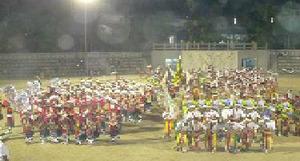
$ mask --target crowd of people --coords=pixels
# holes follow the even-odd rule
[[[19,113],[26,143],[32,143],[34,131],[38,131],[41,143],[50,142],[68,144],[73,138],[78,146],[85,142],[92,146],[96,138],[109,133],[112,142],[119,141],[123,122],[129,122],[139,123],[142,119],[142,112],[149,112],[154,102],[156,106],[165,110],[162,114],[164,121],[164,138],[168,140],[176,140],[176,149],[183,152],[191,151],[206,151],[215,152],[222,147],[226,151],[236,153],[257,147],[266,152],[270,151],[273,147],[273,134],[287,136],[291,134],[300,135],[300,110],[299,96],[294,96],[291,91],[283,95],[278,93],[277,74],[270,72],[264,72],[260,69],[252,69],[216,70],[213,66],[209,66],[207,70],[192,70],[184,72],[179,61],[175,70],[169,67],[164,73],[160,67],[153,71],[150,66],[147,73],[147,84],[138,83],[134,81],[123,79],[117,79],[113,81],[103,81],[88,79],[81,79],[80,83],[74,84],[68,79],[61,80],[57,78],[53,79],[47,88],[43,88],[40,80],[28,82],[28,89],[17,91],[12,85],[6,86],[1,90],[5,95],[1,106],[6,108],[7,125],[10,130],[14,125],[14,111]],[[0,119],[3,119],[1,107]],[[260,146],[252,146],[256,143]]]
[[[168,69],[163,79],[157,71],[154,77],[159,78],[167,85],[168,96],[171,101],[166,101],[175,103],[177,107],[171,107],[165,104],[165,112],[161,115],[165,120],[165,136],[169,141],[175,134],[176,142],[176,149],[185,152],[189,150],[193,150],[198,151],[203,150],[213,152],[222,147],[227,151],[236,153],[253,148],[252,144],[258,143],[261,150],[267,152],[271,150],[273,146],[273,134],[281,135],[300,134],[299,96],[293,96],[290,90],[286,95],[278,95],[277,74],[270,72],[264,73],[261,69],[223,70],[215,70],[213,66],[209,66],[207,70],[192,70],[187,72],[183,72],[179,63],[176,70]]]
[[[10,130],[14,125],[13,105],[20,116],[21,122],[26,139],[26,143],[32,143],[34,131],[39,131],[41,143],[49,142],[54,143],[60,142],[65,144],[69,143],[71,136],[75,137],[76,144],[81,144],[86,141],[88,145],[93,145],[94,140],[101,135],[110,134],[112,142],[119,140],[122,127],[122,122],[132,122],[137,123],[142,120],[141,112],[150,112],[152,89],[150,85],[139,84],[134,81],[122,79],[114,81],[101,82],[98,80],[87,79],[87,80],[82,79],[79,84],[72,84],[69,79],[61,80],[58,78],[51,80],[51,85],[46,88],[42,88],[40,81],[28,82],[28,90],[17,91],[13,86],[7,86],[2,89],[6,96],[1,105],[7,109],[7,125]]]

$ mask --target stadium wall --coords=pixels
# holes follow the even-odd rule
[[[106,75],[113,71],[116,71],[122,74],[136,74],[145,69],[147,65],[151,64],[154,68],[158,66],[165,68],[166,62],[165,64],[166,59],[178,59],[179,55],[182,55],[183,68],[186,70],[194,68],[205,68],[209,65],[214,65],[218,68],[241,68],[243,59],[252,58],[255,62],[255,66],[262,68],[265,70],[272,70],[280,73],[284,67],[294,69],[295,73],[300,73],[300,50],[180,50],[155,50],[150,53],[140,52],[92,52],[87,54],[78,52],[70,53],[18,53],[0,54],[0,78],[22,78],[26,77],[31,78],[38,75],[46,77],[81,76],[88,75],[88,73],[95,75]]]
[[[166,64],[165,60],[168,59],[177,59],[180,57],[178,56],[182,54],[182,52],[180,51],[152,51],[151,56],[152,62],[151,60],[152,64],[152,65],[155,69],[157,66],[161,66],[164,70],[166,66]]]
[[[182,54],[182,66],[184,70],[196,69],[200,68],[206,70],[208,65],[214,65],[217,69],[221,69],[228,68],[234,69],[238,67],[238,61],[237,63],[238,57],[238,51],[183,51]]]
[[[217,69],[232,68],[242,68],[243,59],[250,59],[254,60],[254,64],[256,67],[263,68],[265,71],[270,69],[272,67],[270,59],[270,51],[264,50],[193,50],[171,51],[164,51],[158,50],[160,51],[152,51],[152,63],[153,67],[159,66],[165,67],[165,59],[178,59],[179,55],[182,55],[182,65],[184,70],[196,69],[200,68],[202,69],[206,69],[208,65],[214,65]]]
[[[68,77],[72,76],[95,75],[101,75],[110,74],[110,72],[115,71],[119,72],[123,74],[137,74],[139,70],[143,70],[146,66],[146,60],[141,52],[93,52],[89,53],[18,53],[0,54],[0,78],[22,78],[26,77],[30,78],[35,76],[50,77],[61,77],[65,76]]]
[[[238,51],[238,68],[242,68],[242,63],[243,59],[253,59],[254,61],[254,66],[261,68],[265,71],[270,70],[271,66],[270,61],[270,51],[266,50],[240,50],[242,51]]]

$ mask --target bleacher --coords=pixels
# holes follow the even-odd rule
[[[21,54],[1,54],[0,58],[1,72],[1,78],[22,78],[29,77],[27,78],[38,76],[52,77],[63,76],[71,76],[79,72],[77,72],[75,67],[77,62],[75,57],[69,58],[63,57],[66,55],[39,53],[27,53]]]
[[[90,64],[88,66],[90,71],[100,71],[100,73],[109,74],[115,71],[122,74],[138,74],[139,70],[140,69],[144,69],[146,66],[146,62],[145,58],[143,58],[141,53],[125,53],[123,52],[117,53],[111,52],[113,53],[90,53],[88,57],[89,57],[88,62],[86,63]]]
[[[282,73],[285,71],[282,69],[287,69],[291,71],[294,71],[294,73],[300,74],[300,53],[290,52],[283,52],[283,54],[278,55],[277,62],[277,68],[278,72]]]
[[[90,53],[89,52],[87,56],[85,53],[12,53],[10,54],[0,54],[0,78],[32,78],[36,76],[40,76],[48,78],[59,77],[65,77],[86,75],[92,71],[101,75],[105,74],[109,74],[111,64],[109,64],[109,59],[116,59],[121,62],[118,66],[114,64],[112,65],[117,66],[116,70],[120,73],[125,74],[136,74],[139,68],[145,68],[145,59],[141,55],[141,53]]]
[[[122,73],[135,74],[139,72],[138,70],[141,69],[143,69],[145,65],[145,59],[141,58],[124,58],[122,59],[121,60],[122,63],[121,63],[117,70],[120,73]]]

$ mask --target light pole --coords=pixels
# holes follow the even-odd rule
[[[94,0],[76,0],[79,2],[83,4],[84,6],[84,52],[87,52],[87,10],[88,4],[90,4],[94,2]]]
[[[87,45],[88,41],[87,43],[87,8],[88,4],[94,3],[92,2],[95,0],[77,0],[81,3],[83,3],[84,7],[84,51],[86,58],[86,71],[89,76],[89,67],[88,60]]]
[[[234,16],[233,21],[233,25],[230,37],[231,41],[230,44],[231,42],[231,48],[234,47],[235,40],[234,39],[235,33],[235,29],[237,24],[237,20],[236,16]]]
[[[84,52],[87,52],[87,3],[88,2],[84,3],[84,37],[85,35],[84,42]]]

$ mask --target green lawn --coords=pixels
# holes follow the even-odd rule
[[[178,152],[173,149],[175,142],[166,142],[162,140],[163,132],[163,123],[158,112],[155,114],[151,114],[146,116],[141,124],[134,125],[130,124],[125,125],[121,139],[118,143],[110,143],[109,136],[105,136],[96,141],[96,145],[91,147],[86,145],[78,146],[72,144],[68,145],[56,144],[52,144],[48,143],[43,145],[39,143],[39,134],[36,134],[34,139],[35,143],[27,146],[24,142],[24,138],[21,132],[20,122],[17,119],[17,127],[13,129],[13,135],[7,143],[10,151],[12,161],[113,161],[117,160],[128,161],[150,161],[154,160],[161,161],[215,161],[219,160],[226,161],[240,161],[249,160],[266,161],[264,160],[280,161],[284,160],[291,161],[300,161],[300,137],[285,137],[275,138],[274,149],[271,153],[267,154],[260,152],[252,152],[239,154],[235,155],[222,152],[218,152],[214,154],[205,152],[199,153],[192,152],[184,153]],[[285,76],[279,78],[280,89],[285,90],[289,88],[296,90],[300,90],[300,77]],[[25,88],[27,80],[0,80],[0,86],[7,84],[13,84],[19,89]],[[137,76],[126,76],[127,78],[139,81],[145,81]],[[115,79],[111,76],[110,76],[108,77],[101,77],[101,80]],[[81,79],[78,78],[73,78],[70,80],[77,82]],[[47,85],[46,81],[43,80],[44,84]]]

